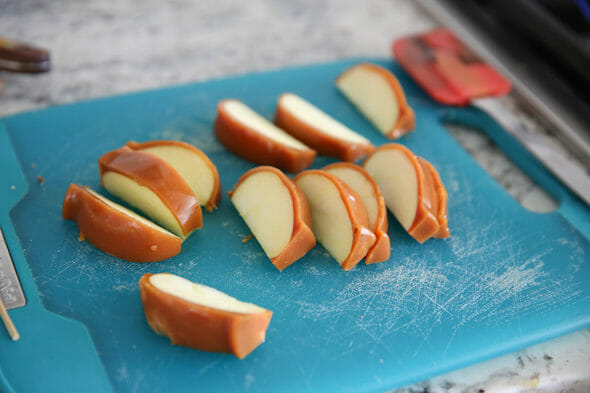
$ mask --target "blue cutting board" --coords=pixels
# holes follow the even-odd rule
[[[0,121],[1,190],[0,195],[0,222],[27,297],[27,306],[9,312],[23,337],[13,344],[4,331],[0,331],[0,392],[209,392],[381,392],[530,345],[590,325],[590,211],[558,183],[538,163],[487,116],[476,110],[443,108],[429,100],[390,60],[369,59],[393,70],[401,80],[417,119],[417,130],[400,141],[437,167],[449,193],[450,240],[430,240],[422,246],[408,236],[390,215],[391,260],[376,265],[360,265],[345,273],[320,245],[282,273],[272,266],[255,240],[241,242],[250,233],[225,194],[252,165],[226,151],[214,138],[212,128],[219,99],[237,97],[269,119],[273,116],[276,100],[283,91],[299,94],[379,145],[388,142],[335,90],[333,79],[359,59],[248,75],[55,107],[5,118]],[[176,139],[190,142],[204,151],[218,167],[224,194],[218,211],[204,214],[204,228],[186,240],[180,255],[161,263],[145,264],[130,263],[101,253],[87,242],[79,242],[75,223],[61,219],[61,206],[67,186],[74,181],[100,191],[97,158],[131,140],[144,141],[153,139]],[[264,343],[245,359],[172,346],[167,339],[152,332],[144,320],[137,282],[146,272],[173,272],[275,311]],[[561,203],[558,211],[546,215],[526,211],[496,183],[444,129],[443,120],[477,126],[487,132],[510,157]],[[320,156],[313,165],[314,169],[334,161]]]

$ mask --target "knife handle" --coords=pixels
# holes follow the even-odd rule
[[[0,37],[0,70],[13,72],[34,73],[40,73],[50,71],[50,55],[48,50],[20,42]]]

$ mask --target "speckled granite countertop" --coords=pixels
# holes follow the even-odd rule
[[[1,73],[3,84],[0,90],[0,117],[46,106],[246,72],[360,56],[388,56],[392,39],[433,28],[436,24],[410,1],[369,0],[365,2],[333,0],[321,2],[310,0],[293,2],[208,0],[204,1],[176,0],[165,2],[156,0],[109,2],[94,0],[84,1],[0,0],[0,35],[33,43],[51,49],[53,68],[51,73],[37,76]],[[584,330],[533,347],[395,391],[400,393],[421,392],[565,392],[590,393],[590,330]],[[457,128],[451,132],[519,201],[533,209],[545,209],[551,204],[530,181],[497,153],[491,143],[476,134]]]

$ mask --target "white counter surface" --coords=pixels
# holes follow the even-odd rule
[[[394,0],[390,1],[377,0],[283,1],[172,0],[167,2],[156,0],[110,2],[95,0],[82,1],[0,0],[0,35],[36,44],[51,49],[53,69],[49,74],[35,75],[0,73],[0,117],[24,111],[58,104],[241,73],[361,56],[389,57],[392,39],[430,29],[437,25],[411,1]],[[400,393],[477,392],[564,392],[579,393],[590,392],[590,328],[474,366],[396,390]],[[544,209],[548,204],[539,189],[502,157],[486,139],[465,129],[453,129],[453,134],[516,198],[533,209]]]

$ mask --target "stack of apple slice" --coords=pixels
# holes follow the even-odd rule
[[[386,205],[411,236],[421,243],[432,237],[438,238],[449,237],[447,218],[447,193],[435,168],[423,158],[415,156],[411,151],[402,145],[392,143],[378,148],[366,160],[363,167],[350,163],[337,163],[329,165],[322,170],[309,170],[301,172],[292,181],[277,168],[266,166],[257,167],[245,173],[229,194],[234,205],[273,264],[281,271],[300,258],[315,245],[316,239],[346,271],[351,269],[364,257],[367,264],[381,262],[389,259],[391,250],[386,209]]]
[[[131,142],[127,145],[103,155],[98,161],[102,185],[111,193],[149,217],[164,228],[148,221],[86,188],[73,185],[67,191],[62,212],[64,218],[76,221],[82,234],[96,247],[114,256],[131,261],[150,262],[166,259],[179,253],[181,242],[195,230],[202,227],[201,204],[213,210],[220,198],[219,177],[216,168],[204,153],[189,144],[173,141],[154,141],[145,143]]]
[[[362,166],[373,178],[380,188],[387,206],[405,230],[421,244],[431,237],[442,238],[450,236],[447,220],[447,193],[435,168],[423,158],[417,156],[403,145],[393,143],[379,146],[365,161]]]
[[[229,194],[232,202],[270,260],[281,271],[307,253],[316,243],[316,238],[346,271],[350,269],[366,256],[366,263],[380,262],[388,259],[390,254],[390,244],[387,232],[387,220],[385,204],[377,185],[363,168],[350,163],[339,163],[328,166],[323,170],[310,170],[302,172],[292,180],[276,168],[268,166],[256,167],[243,175]]]
[[[350,270],[367,254],[376,241],[375,235],[371,230],[365,207],[360,197],[343,181],[331,173],[321,170],[307,170],[296,176],[293,180],[306,196],[310,206],[313,225],[313,231],[318,240],[323,246],[341,266],[345,270]]]
[[[376,236],[376,240],[374,244],[367,253],[365,261],[366,264],[381,262],[389,259],[391,250],[390,247],[390,239],[387,233],[388,225],[386,205],[380,190],[378,186],[370,175],[361,167],[357,165],[349,163],[334,163],[323,168],[323,170],[335,175],[353,189],[361,199],[365,207],[367,215],[369,227]]]
[[[195,230],[202,227],[202,214],[200,204],[190,187],[181,175],[167,162],[152,154],[138,151],[125,146],[100,156],[98,163],[102,185],[112,194],[139,210],[161,225],[182,238],[186,237]]]

